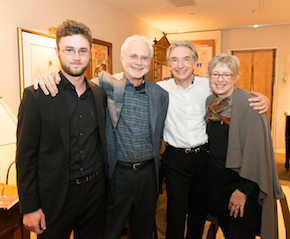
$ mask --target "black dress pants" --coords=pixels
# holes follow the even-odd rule
[[[68,239],[73,229],[74,231],[74,239],[103,239],[103,233],[104,229],[107,187],[107,180],[105,170],[102,170],[100,174],[96,178],[78,185],[74,183],[69,185],[66,199],[64,203],[63,208],[56,221],[51,224],[53,225],[48,225],[47,228],[38,238],[43,239]]]
[[[128,239],[151,239],[154,225],[157,196],[157,187],[155,166],[154,161],[144,168],[137,170],[130,169],[117,165],[111,179],[111,185],[113,198],[113,202],[107,204],[106,221],[104,239],[118,239],[123,228],[128,218],[129,218],[129,228]]]
[[[207,211],[206,197],[207,193],[207,179],[206,174],[208,159],[208,153],[202,150],[196,153],[195,152],[187,154],[183,151],[174,149],[171,147],[167,147],[162,159],[166,181],[167,197],[168,197],[167,208],[167,220],[166,239],[183,239],[184,237],[186,214],[188,214],[187,229],[186,238],[191,239],[197,239],[202,238],[204,224],[206,219]]]

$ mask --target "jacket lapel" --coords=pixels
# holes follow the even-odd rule
[[[69,124],[69,115],[66,100],[64,92],[64,88],[62,82],[63,81],[61,81],[58,88],[59,92],[53,99],[54,107],[55,107],[56,115],[59,125],[59,129],[60,131],[67,156],[68,158],[69,156],[70,141]]]
[[[99,107],[101,107],[100,103],[100,99],[98,94],[95,93],[95,90],[92,89],[95,87],[89,80],[87,81],[89,85],[92,90],[92,93],[94,97],[95,104],[97,115],[97,122],[100,127],[104,127],[105,122],[100,122],[100,112]]]
[[[158,93],[154,91],[154,89],[155,88],[149,87],[150,82],[147,79],[146,83],[148,86],[147,88],[149,93],[149,100],[150,122],[150,130],[152,143],[154,144],[154,134],[157,121],[158,112],[157,109],[159,107],[155,107],[158,105]]]
[[[124,102],[124,97],[126,84],[126,80],[124,77],[122,80],[116,81],[114,82],[113,87],[113,99],[110,99],[108,96],[108,103],[107,101],[110,116],[111,122],[114,128],[116,128],[119,120]]]

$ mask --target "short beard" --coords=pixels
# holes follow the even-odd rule
[[[74,77],[78,77],[82,75],[83,75],[87,68],[89,64],[89,61],[88,64],[86,65],[77,72],[72,72],[69,66],[68,68],[66,65],[62,64],[61,60],[60,62],[61,66],[64,71],[65,72],[69,75]]]

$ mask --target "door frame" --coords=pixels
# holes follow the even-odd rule
[[[228,54],[231,54],[232,51],[254,50],[261,50],[270,49],[274,49],[276,50],[275,65],[274,87],[273,92],[272,112],[272,119],[271,129],[272,133],[273,143],[274,152],[276,152],[276,141],[277,133],[276,129],[277,129],[276,125],[277,121],[277,106],[278,82],[278,76],[279,56],[279,48],[278,46],[274,46],[272,47],[260,47],[240,48],[234,48],[228,49]]]

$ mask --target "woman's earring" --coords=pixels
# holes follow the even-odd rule
[[[234,82],[234,86],[236,86],[237,82]]]

